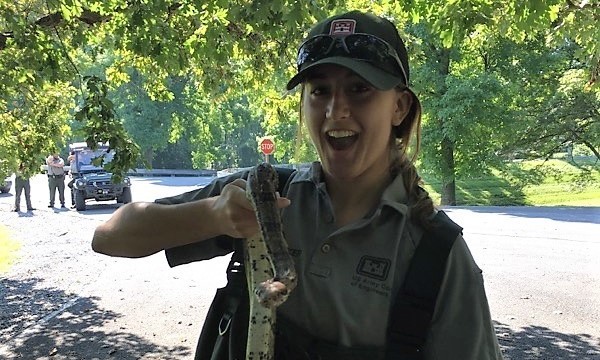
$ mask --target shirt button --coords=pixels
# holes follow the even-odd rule
[[[321,250],[323,253],[327,253],[331,250],[331,246],[328,244],[324,244],[323,246],[322,244]]]

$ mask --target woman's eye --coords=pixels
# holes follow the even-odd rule
[[[310,92],[313,95],[321,95],[326,93],[327,92],[327,88],[324,86],[320,86],[316,85],[318,86],[312,86]]]
[[[373,87],[368,84],[364,83],[355,83],[357,84],[353,84],[351,90],[355,93],[361,93],[368,92]]]

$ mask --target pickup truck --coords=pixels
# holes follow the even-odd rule
[[[124,177],[121,182],[117,183],[113,182],[112,177],[112,173],[107,172],[103,167],[95,165],[93,160],[104,155],[104,163],[111,162],[115,152],[107,145],[103,144],[99,144],[96,150],[90,149],[85,142],[77,142],[69,145],[70,150],[74,156],[74,160],[64,167],[65,172],[69,172],[72,178],[68,185],[77,211],[85,211],[87,200],[104,201],[115,201],[118,203],[128,203],[132,201],[131,184],[129,177]],[[47,172],[47,165],[43,164],[40,169],[44,172]]]

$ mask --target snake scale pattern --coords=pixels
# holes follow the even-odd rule
[[[283,235],[280,213],[276,205],[276,192],[278,188],[278,176],[276,171],[269,163],[262,163],[251,169],[247,182],[246,193],[255,210],[260,229],[259,234],[247,239],[244,246],[245,267],[248,284],[250,303],[250,311],[246,352],[246,360],[274,360],[274,335],[276,307],[282,304],[296,285],[297,279],[293,260],[289,254],[286,241]]]

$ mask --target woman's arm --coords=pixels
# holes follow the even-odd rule
[[[165,205],[147,202],[138,202],[127,204],[118,209],[109,220],[96,228],[92,242],[92,250],[107,255],[123,257],[142,257],[150,255],[167,248],[179,246],[206,239],[218,235],[218,222],[214,217],[214,212],[210,210],[216,198],[209,198],[188,203],[173,205]]]
[[[256,219],[251,206],[245,195],[245,180],[238,179],[224,186],[220,195],[169,205],[146,202],[138,202],[127,204],[118,209],[108,221],[96,228],[92,242],[92,247],[94,251],[108,255],[124,257],[144,257],[165,249],[184,245],[208,239],[223,234],[235,237],[241,237],[253,231],[253,226],[257,227]]]
[[[170,205],[146,202],[139,202],[127,204],[118,209],[108,221],[96,228],[92,242],[92,247],[94,251],[108,255],[124,257],[142,257],[150,255],[162,250],[201,241],[221,235],[225,235],[236,238],[244,238],[254,235],[259,231],[255,213],[245,194],[245,180],[237,179],[223,187],[222,194],[198,200]],[[279,198],[279,206],[283,207],[289,205],[289,199]]]

